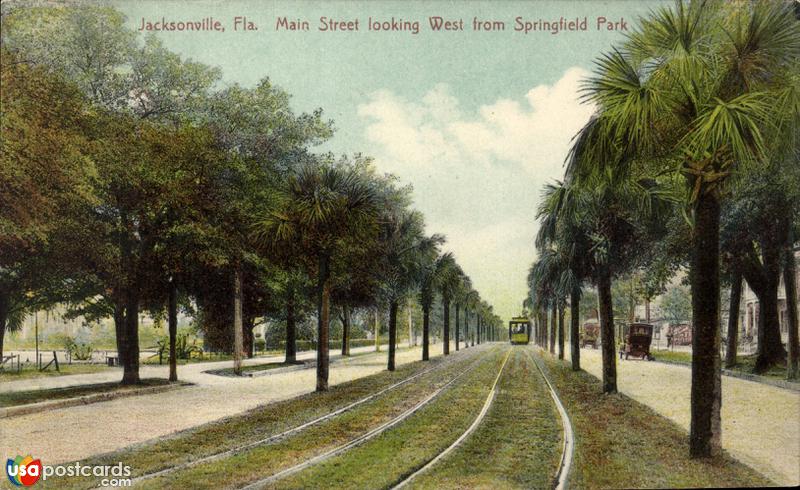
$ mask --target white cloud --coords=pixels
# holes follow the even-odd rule
[[[438,84],[418,101],[406,100],[386,89],[371,94],[368,101],[358,107],[358,114],[366,122],[366,136],[379,169],[396,174],[414,185],[415,206],[426,214],[430,230],[445,233],[448,238],[447,249],[453,251],[483,297],[495,305],[495,311],[506,318],[517,313],[526,291],[525,280],[529,266],[534,257],[535,213],[542,184],[562,177],[564,159],[572,137],[588,120],[594,108],[578,102],[580,80],[589,74],[584,70],[573,66],[554,85],[538,85],[517,99],[498,99],[480,107],[476,114],[466,114],[447,84]]]

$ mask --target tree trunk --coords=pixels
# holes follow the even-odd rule
[[[173,382],[178,380],[177,373],[177,357],[176,348],[177,326],[177,286],[174,278],[170,278],[168,304],[168,319],[169,341],[169,381]]]
[[[601,328],[602,364],[602,377],[603,393],[617,393],[616,370],[616,359],[614,319],[610,272],[606,269],[602,269],[599,273],[598,278],[598,292],[600,307],[599,313]]]
[[[580,326],[580,289],[574,288],[571,293],[570,312],[571,316],[570,320],[571,324],[570,328],[571,360],[572,368],[575,372],[580,370],[580,334],[579,330]]]
[[[701,193],[695,208],[695,220],[693,232],[691,280],[693,332],[692,339],[692,362],[690,448],[690,458],[710,457],[719,454],[721,441],[720,411],[721,407],[721,371],[719,351],[720,339],[720,321],[719,233],[720,207],[718,196],[712,193]]]
[[[350,337],[351,315],[350,307],[344,304],[343,309],[343,318],[342,341],[342,350],[341,352],[342,356],[350,356]]]
[[[430,306],[423,306],[423,327],[422,350],[422,360],[425,361],[429,360],[429,324]]]
[[[468,348],[469,346],[469,315],[467,307],[465,305],[464,312],[464,348]]]
[[[4,338],[6,330],[6,324],[8,320],[9,313],[10,307],[10,302],[8,296],[4,291],[0,290],[0,359],[2,359],[4,346]]]
[[[120,365],[124,365],[124,359],[128,349],[126,328],[126,321],[125,300],[115,300],[114,305],[114,312],[115,340],[117,351],[117,355]]]
[[[460,321],[459,314],[460,306],[457,302],[455,305],[455,350],[458,351],[460,347],[459,345],[460,341]]]
[[[443,297],[442,301],[443,313],[443,355],[449,355],[450,348],[449,341],[450,343],[449,318],[449,302],[450,304],[449,298]]]
[[[727,333],[727,344],[725,362],[725,368],[733,368],[737,363],[739,311],[740,307],[742,287],[742,278],[740,273],[735,273],[733,279],[731,287],[728,324]]]
[[[558,329],[557,333],[558,339],[558,359],[564,360],[564,349],[565,345],[564,332],[564,307],[559,305],[558,310]]]
[[[771,239],[769,243],[762,243],[762,254],[765,274],[764,288],[759,299],[759,312],[758,345],[757,357],[754,369],[756,373],[766,371],[769,367],[784,361],[786,353],[781,342],[778,300],[778,292],[780,279],[781,259],[780,261],[781,250],[779,246],[773,246]]]
[[[254,353],[255,340],[254,335],[255,321],[255,317],[249,316],[247,317],[243,317],[243,353],[249,358],[254,358],[255,352]]]
[[[389,321],[389,336],[388,359],[388,365],[387,369],[390,371],[395,371],[395,355],[396,347],[397,325],[398,302],[394,299],[390,302]]]
[[[295,313],[294,292],[290,290],[286,305],[286,334],[285,357],[285,363],[296,363],[296,324]]]
[[[407,306],[408,326],[408,341],[409,349],[415,345],[414,340],[413,323],[412,314],[412,310],[410,300]]]
[[[240,268],[237,264],[234,271],[234,315],[233,324],[234,334],[233,357],[233,366],[234,374],[241,375],[242,362],[243,340],[242,311],[242,281]]]
[[[475,329],[472,329],[470,332],[470,338],[471,346],[475,346]],[[475,316],[476,316],[477,319],[477,313]]]
[[[3,357],[3,353],[4,339],[6,328],[6,321],[7,316],[4,311],[0,310],[0,359],[4,358]]]
[[[549,337],[548,339],[549,331],[549,322],[548,324],[549,316],[549,309],[544,306],[542,316],[543,321],[542,336],[542,349],[546,351],[549,349]]]
[[[330,258],[327,254],[321,253],[319,259],[318,282],[318,320],[317,343],[317,374],[316,391],[325,391],[328,389],[329,367],[329,331],[330,309]]]
[[[375,318],[374,326],[375,348],[375,352],[380,352],[380,327],[379,308],[376,306],[374,320]]]
[[[139,301],[138,292],[132,287],[127,293],[127,298],[125,324],[125,350],[124,360],[121,356],[121,361],[124,369],[122,383],[124,385],[138,384],[140,382],[139,373],[139,356],[138,333],[138,315]]]
[[[476,332],[477,344],[480,345],[482,338],[482,318],[480,314],[479,314],[476,319]]]
[[[550,326],[549,335],[549,351],[551,354],[555,354],[556,335],[557,312],[557,307],[555,303],[554,303],[551,308]]]
[[[798,340],[798,305],[797,300],[798,296],[796,278],[797,277],[795,259],[793,249],[793,242],[794,240],[790,229],[789,237],[784,247],[784,283],[787,306],[788,326],[788,332],[787,345],[788,349],[787,370],[787,379],[792,380],[796,380],[800,374],[798,372],[799,366],[800,348]]]

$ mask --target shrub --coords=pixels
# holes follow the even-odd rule
[[[82,361],[92,360],[93,348],[90,343],[76,343],[74,339],[66,335],[63,341],[65,350],[66,350],[72,359]]]

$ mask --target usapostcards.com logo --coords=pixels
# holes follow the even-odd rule
[[[9,481],[16,486],[30,486],[36,483],[39,479],[42,473],[42,465],[39,459],[34,460],[30,455],[24,457],[19,455],[14,459],[8,459],[6,465],[6,470]]]
[[[104,487],[131,486],[131,468],[121,463],[114,465],[82,465],[78,462],[68,465],[44,466],[39,459],[35,460],[29,455],[24,457],[19,455],[14,459],[7,459],[6,470],[9,481],[16,486],[33,486],[41,477],[43,481],[53,476],[60,477],[103,477],[99,484]]]

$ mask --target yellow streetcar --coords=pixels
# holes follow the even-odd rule
[[[509,337],[511,344],[528,344],[530,339],[530,323],[528,318],[524,317],[514,317],[509,322]]]

